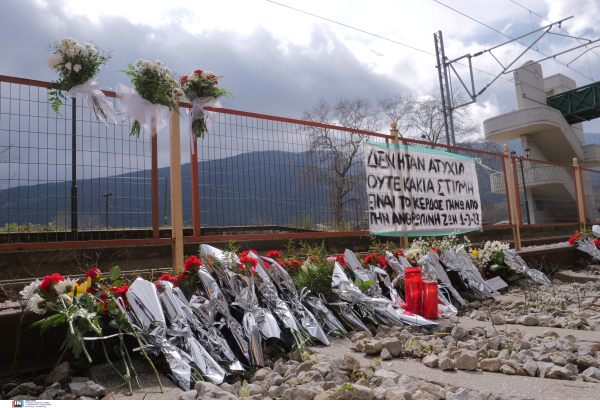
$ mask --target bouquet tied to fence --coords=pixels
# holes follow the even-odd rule
[[[149,61],[140,59],[134,64],[128,64],[128,69],[122,71],[129,77],[134,89],[128,87],[122,84],[117,84],[117,95],[119,96],[123,115],[135,119],[129,136],[135,135],[139,138],[142,128],[149,133],[157,132],[167,124],[169,110],[177,108],[177,104],[185,95],[179,87],[173,73],[159,59],[153,63]]]
[[[215,76],[211,71],[195,70],[192,74],[180,77],[181,86],[186,96],[192,105],[190,112],[190,133],[192,133],[198,138],[204,136],[212,126],[214,121],[214,113],[204,111],[204,106],[221,107],[220,103],[218,99],[224,96],[233,96],[233,94],[221,88],[217,87],[218,81],[223,76]]]
[[[49,51],[55,51],[47,60],[48,67],[59,75],[59,79],[52,82],[56,85],[48,91],[49,99],[55,112],[59,114],[59,109],[63,104],[62,100],[71,97],[83,97],[98,119],[105,123],[108,116],[114,119],[114,108],[100,89],[94,79],[100,71],[102,65],[106,65],[112,56],[98,50],[91,42],[80,45],[75,39],[66,37],[59,41],[48,46]]]

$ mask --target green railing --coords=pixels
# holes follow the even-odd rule
[[[564,92],[547,98],[547,105],[560,111],[563,115],[569,124],[573,124],[594,119],[600,117],[600,82],[596,82],[588,85]]]

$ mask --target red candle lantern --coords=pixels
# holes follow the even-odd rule
[[[409,267],[405,269],[405,283],[406,303],[407,309],[411,312],[421,316],[423,315],[423,292],[421,268]]]
[[[424,313],[423,317],[430,319],[438,319],[438,281],[423,281],[423,307]]]

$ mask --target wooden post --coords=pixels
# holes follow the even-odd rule
[[[581,169],[579,166],[578,159],[574,157],[573,162],[573,171],[576,203],[578,215],[578,221],[580,225],[581,229],[585,228],[586,222],[585,206],[584,190]]]
[[[508,144],[504,144],[504,155],[503,162],[504,160],[505,182],[505,186],[510,223],[512,223],[515,251],[521,251],[521,242],[519,226],[519,214],[517,206],[518,184],[515,185],[514,169],[513,167]]]
[[[169,131],[170,129],[170,168],[171,190],[171,213],[172,235],[173,240],[172,249],[172,264],[173,270],[177,273],[184,266],[183,245],[182,199],[181,166],[180,137],[180,124],[179,105],[177,102],[175,108],[171,110]]]
[[[191,157],[191,163],[190,167],[191,171],[191,182],[192,204],[193,235],[194,237],[198,237],[201,235],[200,218],[199,188],[198,173],[198,159],[197,140],[196,136],[193,136],[193,139],[190,153]]]
[[[392,121],[391,125],[390,134],[393,138],[393,143],[398,145],[399,143],[400,145],[399,136],[399,132],[397,129],[397,123]],[[400,238],[400,247],[406,249],[410,246],[409,245],[408,237],[404,236]],[[403,141],[402,145],[406,145],[406,142]]]

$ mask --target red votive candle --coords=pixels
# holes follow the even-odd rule
[[[424,313],[423,317],[430,319],[438,319],[438,281],[423,281],[423,307]]]
[[[421,268],[411,267],[405,269],[405,288],[407,309],[411,312],[421,316],[423,315],[423,290]]]

